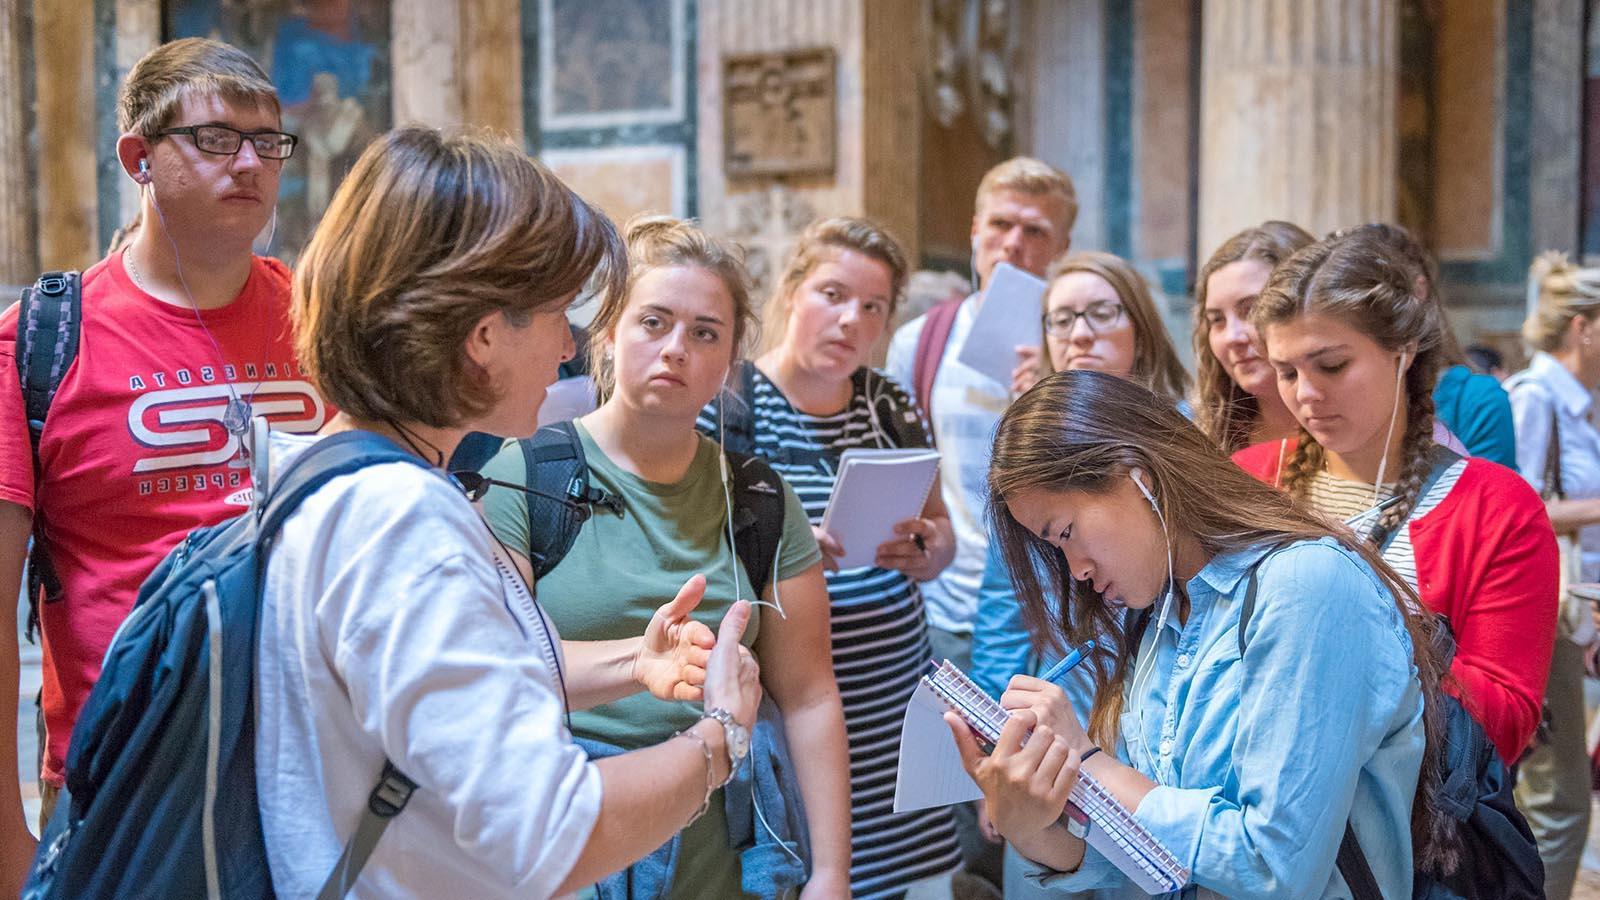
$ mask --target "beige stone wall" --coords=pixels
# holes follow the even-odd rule
[[[1398,72],[1398,0],[1209,0],[1205,6],[1203,29],[1199,247],[1214,247],[1235,231],[1272,217],[1295,221],[1314,233],[1364,221],[1393,220],[1397,179],[1396,99]]]
[[[791,247],[793,236],[811,217],[862,213],[866,188],[865,161],[864,86],[861,63],[865,47],[863,0],[815,0],[806,4],[774,0],[701,0],[698,6],[698,192],[700,217],[711,231],[735,237],[748,246],[757,276],[782,265]],[[835,175],[729,181],[723,172],[722,63],[724,56],[830,45],[838,55]]]

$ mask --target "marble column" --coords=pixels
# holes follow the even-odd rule
[[[1397,193],[1398,0],[1207,0],[1203,22],[1199,244],[1200,261],[1233,232],[1269,218],[1289,219],[1318,235],[1335,228],[1394,217]]]
[[[0,170],[0,285],[13,286],[32,281],[38,267],[34,226],[34,187],[25,161],[29,158],[25,92],[23,24],[28,20],[24,13],[25,0],[0,0],[0,158],[14,162]]]
[[[44,269],[83,269],[94,263],[100,255],[97,214],[97,127],[94,99],[94,5],[92,0],[35,0],[33,8],[36,117],[39,136],[37,186],[40,267]]]

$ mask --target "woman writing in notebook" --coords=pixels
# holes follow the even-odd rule
[[[1019,675],[1001,701],[1014,712],[991,756],[982,755],[966,725],[947,714],[966,768],[983,791],[994,824],[1019,852],[1040,865],[1033,877],[1063,891],[1109,890],[1120,895],[1144,896],[1126,876],[1059,821],[1079,771],[1093,775],[1189,872],[1191,883],[1229,897],[1348,896],[1334,862],[1348,821],[1384,897],[1410,895],[1414,857],[1432,864],[1444,843],[1440,819],[1425,798],[1437,778],[1439,664],[1429,650],[1429,625],[1416,614],[1409,589],[1372,551],[1230,464],[1210,440],[1173,408],[1131,382],[1097,373],[1067,372],[1051,375],[1009,407],[998,427],[989,479],[991,522],[1032,634],[1077,647],[1094,638],[1099,648],[1059,686]],[[1243,599],[1254,586],[1254,613],[1242,623]]]
[[[908,270],[902,249],[882,227],[863,219],[835,218],[814,223],[804,231],[765,311],[766,351],[731,378],[732,399],[716,401],[701,414],[698,426],[715,439],[722,433],[729,448],[762,457],[789,483],[803,504],[824,555],[831,613],[832,668],[840,689],[851,752],[851,896],[863,900],[904,896],[908,884],[950,870],[959,859],[951,811],[943,808],[894,814],[892,785],[900,752],[900,731],[905,707],[931,659],[926,616],[917,582],[935,577],[953,558],[956,544],[937,482],[929,488],[925,508],[897,525],[895,536],[876,548],[872,565],[841,570],[835,560],[846,549],[820,528],[845,452],[858,448],[922,448],[931,444],[917,408],[898,384],[868,364],[901,297]]]
[[[729,536],[733,507],[719,445],[693,428],[697,414],[723,386],[751,316],[746,273],[736,254],[689,222],[657,216],[630,222],[626,236],[630,267],[625,296],[607,298],[591,325],[592,368],[604,398],[600,408],[575,422],[592,485],[616,497],[616,510],[596,507],[560,563],[537,580],[539,598],[565,636],[598,641],[637,632],[661,600],[695,572],[706,574],[705,596],[694,615],[712,621],[740,597],[752,599],[757,579],[766,584],[744,636],[764,666],[763,685],[778,707],[809,825],[810,877],[800,896],[807,898],[845,898],[850,892],[848,761],[840,700],[828,656],[829,605],[820,557],[801,503],[782,482],[783,522],[771,573],[746,572]],[[724,792],[718,790],[699,819],[685,830],[668,897],[742,897],[745,884],[760,883],[762,873],[745,870],[737,847],[748,839],[730,834]],[[695,706],[636,694],[571,716],[576,735],[627,749],[661,740],[694,722]],[[496,534],[516,551],[531,548],[525,495],[509,490],[488,493],[485,512]],[[483,474],[502,481],[526,482],[522,443],[515,443],[489,463]],[[754,809],[734,810],[748,823]],[[771,803],[761,815],[776,819]]]
[[[1048,286],[1044,302],[1042,351],[1036,368],[1019,367],[1012,389],[1020,394],[1054,371],[1094,370],[1135,381],[1174,405],[1181,405],[1188,380],[1145,280],[1130,263],[1112,254],[1090,251],[1071,254],[1055,262],[1047,272]],[[1025,627],[1012,585],[996,541],[990,541],[974,622],[971,675],[980,687],[998,697],[1015,674],[1035,674],[1046,660],[1038,655]],[[1020,884],[1022,864],[1014,852],[1006,853],[1006,891],[1018,900],[1026,895],[1026,887]],[[989,840],[1000,840],[987,816],[980,814],[980,824]]]

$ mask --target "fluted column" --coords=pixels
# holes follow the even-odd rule
[[[26,20],[22,0],[0,0],[0,159],[10,160],[12,164],[0,167],[0,285],[17,285],[31,281],[38,267],[34,226],[34,185],[29,177],[26,114],[26,99],[23,52],[23,26]]]
[[[1398,0],[1208,0],[1204,7],[1202,69],[1199,253],[1202,260],[1229,234],[1267,218],[1289,219],[1318,235],[1338,227],[1395,217],[1397,176]]]

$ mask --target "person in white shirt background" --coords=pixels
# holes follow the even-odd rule
[[[761,694],[755,661],[738,645],[750,605],[734,603],[715,638],[686,619],[705,589],[699,574],[653,617],[643,638],[563,645],[464,492],[441,468],[467,432],[531,436],[545,391],[574,349],[564,312],[597,271],[610,291],[620,290],[628,265],[613,225],[510,142],[405,127],[375,140],[344,181],[298,265],[293,304],[296,346],[307,371],[340,412],[322,434],[360,429],[386,438],[434,467],[384,463],[330,481],[289,518],[265,568],[258,656],[256,762],[263,832],[276,894],[313,897],[338,858],[386,758],[418,785],[385,833],[350,893],[357,897],[545,897],[569,893],[648,854],[698,815],[741,758]],[[704,701],[706,716],[667,740],[593,763],[574,745],[564,721],[565,707],[602,703],[643,689],[663,698]],[[267,448],[269,468],[279,471],[317,438],[274,433]]]
[[[965,670],[970,668],[971,637],[979,587],[987,555],[988,537],[983,518],[990,445],[994,429],[1010,399],[1010,387],[956,361],[974,322],[997,263],[1004,262],[1042,278],[1050,262],[1066,252],[1079,206],[1070,177],[1037,159],[1017,156],[990,169],[979,183],[971,229],[973,271],[980,288],[953,308],[939,307],[899,328],[892,338],[885,368],[892,378],[914,390],[927,416],[941,459],[941,488],[956,540],[956,558],[938,577],[922,584],[934,659],[948,659]],[[966,871],[999,887],[1001,865],[1000,845],[988,842],[979,831],[975,814],[965,805],[957,810]],[[929,358],[922,346],[924,328],[942,321],[949,332],[942,351]],[[938,360],[930,384],[919,383],[918,356]],[[1038,346],[1017,347],[1020,365],[1037,365]],[[930,338],[945,329],[936,324],[929,332]]]
[[[1600,581],[1600,434],[1591,421],[1594,394],[1600,380],[1600,268],[1579,268],[1560,254],[1545,254],[1534,261],[1529,274],[1530,314],[1523,326],[1523,338],[1534,352],[1528,367],[1505,382],[1512,408],[1518,471],[1542,496],[1556,533],[1577,535],[1572,549],[1580,558],[1570,575],[1584,582]],[[1590,765],[1586,750],[1583,654],[1595,635],[1586,601],[1564,596],[1545,699],[1548,725],[1520,766],[1516,798],[1536,837],[1545,866],[1548,897],[1564,900],[1571,893],[1581,861],[1590,817]]]

